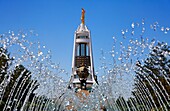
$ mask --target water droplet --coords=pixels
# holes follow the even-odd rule
[[[132,51],[132,47],[128,46],[128,50],[131,51]]]
[[[150,25],[150,28],[153,29],[153,27],[154,26]]]
[[[7,108],[8,109],[10,109],[12,107],[8,105]]]
[[[26,37],[23,33],[22,36],[24,39]]]
[[[124,36],[125,32],[124,30],[121,30],[122,35]]]
[[[40,60],[43,61],[44,61],[44,57],[43,59]]]
[[[145,20],[143,18],[142,21],[142,25],[144,25]]]
[[[61,82],[63,83],[64,82],[61,78],[60,81]]]
[[[145,28],[143,26],[142,31],[145,31]]]
[[[164,27],[161,27],[161,31],[164,31]]]
[[[118,60],[122,60],[121,56],[120,58],[119,56]]]
[[[40,56],[44,53],[41,51],[40,51],[38,52],[38,56]]]
[[[136,26],[139,27],[141,25],[138,23],[136,23]]]
[[[133,27],[135,26],[133,22],[131,25],[132,28],[135,28]]]
[[[6,44],[3,44],[3,48],[6,49],[7,48]]]
[[[130,33],[133,35],[134,35],[134,30]]]

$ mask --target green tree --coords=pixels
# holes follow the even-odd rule
[[[10,66],[11,60],[13,60],[9,58],[9,53],[8,55],[7,50],[5,50],[2,48],[0,48],[0,74],[1,72],[0,79],[0,83],[2,83],[3,79],[5,82],[8,82],[7,86],[6,86],[3,94],[2,95],[0,105],[0,111],[4,110],[2,109],[9,110],[14,110],[14,108],[18,110],[22,109],[21,108],[24,104],[24,102],[28,102],[27,103],[31,102],[33,98],[36,95],[32,92],[38,88],[38,84],[36,80],[32,80],[31,76],[31,72],[26,69],[23,65],[16,66],[14,70],[9,72],[8,73],[9,77],[7,77],[8,80],[5,81],[4,79],[5,75],[7,75],[7,70]],[[1,86],[5,84],[1,84],[0,84]],[[25,97],[29,96],[28,97],[28,98]]]
[[[9,61],[13,60],[10,58],[10,55],[7,51],[7,50],[1,47],[0,48],[0,85],[4,79],[5,75],[7,74],[7,70],[10,64]]]
[[[148,105],[148,101],[150,101],[151,105],[153,108],[157,108],[161,110],[168,109],[170,109],[169,102],[170,104],[170,100],[167,99],[170,97],[170,79],[169,81],[170,75],[170,46],[169,46],[165,43],[158,43],[156,46],[152,47],[151,52],[150,52],[148,57],[144,62],[142,65],[140,61],[137,62],[136,67],[136,81],[134,94],[140,94],[143,98],[141,98],[141,101],[145,101],[143,103],[139,102],[140,103],[144,106]],[[133,95],[135,96],[137,95]]]

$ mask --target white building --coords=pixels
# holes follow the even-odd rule
[[[70,81],[70,85],[74,87],[80,88],[81,87],[81,83],[80,78],[78,75],[77,71],[82,65],[86,67],[87,67],[89,74],[86,80],[86,86],[87,88],[91,88],[92,85],[97,82],[97,77],[94,73],[94,67],[93,58],[92,47],[92,43],[91,39],[90,32],[87,28],[84,22],[84,14],[85,12],[83,8],[82,11],[82,15],[81,19],[82,23],[80,24],[75,32],[74,37],[74,45],[73,50],[72,67],[72,73]]]

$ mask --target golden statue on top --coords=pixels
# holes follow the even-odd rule
[[[85,11],[82,7],[82,10],[81,21],[83,25],[85,23],[84,18],[85,20]]]

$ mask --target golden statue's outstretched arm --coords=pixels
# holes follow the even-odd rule
[[[85,23],[84,18],[85,20],[85,11],[82,7],[82,10],[81,21],[83,25]]]

